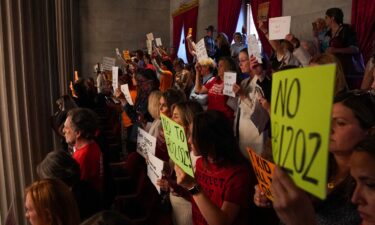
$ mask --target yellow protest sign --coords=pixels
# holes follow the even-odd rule
[[[194,173],[192,164],[188,147],[187,143],[187,139],[185,133],[184,128],[166,116],[162,114],[160,115],[166,143],[168,151],[169,156],[184,172],[193,177],[194,177]]]
[[[275,165],[255,153],[251,148],[247,148],[248,153],[256,176],[257,178],[260,189],[265,193],[266,197],[272,201],[273,201],[273,197],[272,196],[270,187],[272,182],[272,178],[274,170]]]
[[[322,199],[326,197],[328,159],[328,151],[330,136],[331,114],[332,109],[335,77],[335,64],[318,66],[282,71],[274,74],[272,84],[271,121],[272,143],[273,155],[275,163],[280,166],[288,173],[295,183],[299,187]]]

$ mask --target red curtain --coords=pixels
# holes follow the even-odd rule
[[[258,25],[257,17],[258,13],[258,8],[259,4],[266,2],[269,2],[269,7],[268,18],[277,17],[283,16],[282,15],[282,0],[250,0],[250,3],[252,11],[255,26],[256,26],[259,36],[261,42],[264,50],[269,57],[272,52],[272,48],[269,43],[263,32],[259,30]]]
[[[195,7],[187,11],[183,14],[184,22],[184,32],[185,36],[187,35],[189,27],[190,28],[192,28],[192,36],[194,43],[196,40],[197,27],[198,11],[198,7]],[[189,52],[187,43],[185,43],[187,58],[190,63],[193,61],[193,57]]]
[[[173,54],[172,58],[177,58],[177,55],[179,47],[181,35],[182,28],[184,25],[184,32],[186,36],[189,28],[192,28],[192,35],[194,42],[196,39],[198,12],[198,6],[194,6],[196,7],[189,8],[188,10],[183,10],[183,12],[173,16],[173,46],[175,50]],[[193,56],[188,52],[187,43],[185,46],[186,48],[187,58],[189,62],[192,62],[193,58]]]
[[[222,32],[226,34],[228,37],[230,43],[231,43],[233,35],[235,31],[238,20],[241,8],[241,1],[239,0],[234,1],[232,0],[219,0],[218,5],[218,32]]]
[[[372,45],[375,39],[375,18],[374,20],[375,12],[375,2],[372,0],[352,0],[352,12],[351,23],[357,34],[357,38],[359,45],[361,51],[364,57],[366,63],[370,59],[373,46]]]

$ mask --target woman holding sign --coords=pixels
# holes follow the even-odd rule
[[[374,97],[371,92],[354,90],[336,96],[332,114],[332,130],[329,147],[331,160],[329,165],[327,191],[328,195],[324,201],[312,200],[300,189],[298,189],[288,176],[279,169],[276,169],[273,178],[272,186],[274,199],[274,207],[282,221],[287,224],[308,224],[307,221],[311,224],[360,224],[360,217],[354,206],[350,201],[350,197],[354,190],[354,184],[350,174],[350,160],[355,146],[369,134],[375,125],[375,106]]]
[[[223,113],[211,110],[197,114],[194,119],[191,129],[192,134],[189,139],[189,143],[193,154],[202,156],[196,162],[195,180],[177,166],[175,168],[178,183],[190,192],[192,199],[193,223],[197,225],[216,224],[234,224],[238,225],[243,224],[249,224],[248,215],[250,189],[250,169],[245,160],[239,152],[237,141],[233,135],[232,127]]]
[[[250,147],[256,151],[259,155],[263,150],[264,143],[267,136],[266,132],[269,119],[268,111],[264,110],[261,103],[264,102],[270,102],[271,92],[271,81],[268,76],[266,71],[267,67],[267,63],[264,59],[260,65],[255,57],[249,57],[247,47],[246,49],[241,50],[239,56],[239,64],[242,73],[250,74],[250,77],[242,81],[240,85],[234,84],[233,89],[237,96],[239,96],[235,122],[235,127],[236,135],[239,139],[240,149],[243,155],[247,158],[249,158],[246,148]]]
[[[230,121],[233,121],[234,117],[234,112],[232,108],[226,104],[229,97],[223,94],[224,88],[224,72],[235,71],[235,65],[233,60],[229,57],[224,57],[219,59],[218,66],[218,76],[214,77],[214,79],[210,80],[206,84],[202,85],[200,81],[201,77],[199,70],[200,65],[198,62],[196,65],[196,72],[197,70],[195,85],[195,92],[201,94],[208,94],[208,103],[207,110],[217,110],[223,112]]]

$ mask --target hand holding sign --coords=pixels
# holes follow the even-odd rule
[[[113,66],[112,69],[112,85],[114,92],[115,92],[118,87],[119,83],[118,82],[118,70],[119,68],[115,66]]]
[[[160,115],[163,129],[169,157],[186,173],[192,177],[194,177],[193,167],[192,164],[186,138],[185,132],[183,127],[164,115],[162,114]]]
[[[269,40],[279,40],[284,39],[286,35],[290,33],[291,17],[292,16],[286,16],[284,17],[280,17],[270,18],[269,21]]]
[[[158,47],[162,46],[162,43],[161,38],[157,38],[155,39],[156,43],[157,48]]]
[[[249,157],[251,161],[254,171],[258,181],[259,187],[264,193],[266,197],[272,201],[273,199],[270,188],[272,180],[273,173],[275,165],[272,163],[264,159],[260,156],[255,153],[251,148],[247,148],[248,153],[250,157]]]
[[[274,74],[272,84],[271,120],[272,142],[272,146],[273,154],[276,164],[280,165],[291,177],[296,184],[298,186],[322,199],[326,197],[328,159],[328,148],[330,136],[331,115],[335,77],[335,65],[327,65],[282,71]],[[316,86],[322,87],[319,92],[314,91]]]
[[[233,90],[233,84],[237,83],[236,82],[236,73],[232,72],[224,72],[224,87],[223,94],[228,96],[235,97],[235,94]]]
[[[197,60],[198,62],[204,59],[208,58],[207,50],[206,49],[204,39],[202,39],[195,45],[196,47],[196,52]]]
[[[129,89],[128,84],[123,84],[125,85],[121,85],[121,90],[124,95],[126,100],[130,105],[134,105]]]
[[[146,158],[147,154],[150,153],[154,155],[155,154],[156,142],[156,138],[151,135],[144,130],[140,128],[138,128],[137,145],[137,152]]]
[[[248,37],[248,43],[249,47],[248,48],[248,52],[249,56],[253,56],[256,57],[257,61],[261,64],[262,63],[262,59],[260,47],[258,43],[258,41],[255,35],[251,34]]]

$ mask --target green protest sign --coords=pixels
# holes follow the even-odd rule
[[[330,137],[331,115],[333,99],[335,76],[335,65],[326,65],[295,69],[278,72],[273,75],[272,87],[271,118],[272,146],[274,161],[286,171],[298,186],[305,190],[322,199],[326,197],[328,157],[328,150]]]
[[[192,164],[186,138],[185,132],[183,127],[164,115],[162,114],[160,115],[166,143],[168,151],[169,156],[184,172],[193,177],[194,177],[194,173]]]

